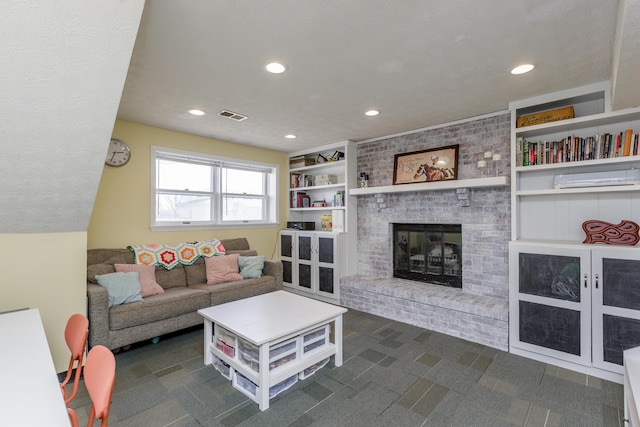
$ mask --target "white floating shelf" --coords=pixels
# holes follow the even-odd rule
[[[349,195],[365,195],[389,193],[435,191],[463,188],[493,187],[498,186],[504,186],[509,185],[509,178],[505,176],[480,178],[457,180],[451,180],[432,182],[427,182],[375,187],[355,188],[348,190]]]

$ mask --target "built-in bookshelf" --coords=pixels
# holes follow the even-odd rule
[[[640,249],[633,247],[622,248],[610,245],[584,244],[585,233],[581,225],[589,219],[616,224],[624,220],[640,221],[640,182],[636,179],[640,165],[640,108],[610,111],[610,82],[596,84],[511,103],[512,183],[512,241],[510,245],[510,351],[531,358],[622,383],[621,353],[625,348],[640,345],[640,334],[624,334],[623,329],[640,323],[640,301],[621,308],[610,302],[607,295],[619,295],[620,274],[636,270],[640,264]],[[575,118],[517,128],[518,116],[568,106],[574,107]],[[629,286],[635,286],[635,274],[625,276]]]

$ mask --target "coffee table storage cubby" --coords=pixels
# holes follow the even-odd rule
[[[231,380],[234,387],[258,404],[263,411],[268,408],[270,399],[302,380],[308,377],[327,364],[331,356],[335,356],[335,367],[342,366],[342,315],[347,309],[282,291],[278,291],[197,311],[205,318],[205,364],[210,364],[226,378]],[[269,388],[266,393],[263,387]]]

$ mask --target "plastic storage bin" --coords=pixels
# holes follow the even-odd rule
[[[315,372],[323,367],[329,362],[330,358],[327,358],[305,369],[301,372],[299,374],[299,380],[303,380],[309,377],[315,373]]]
[[[237,338],[234,334],[219,326],[215,325],[214,341],[216,348],[222,352],[226,355],[230,357],[235,357],[236,351],[236,346]]]
[[[214,355],[213,354],[213,358],[212,363],[215,369],[220,372],[222,376],[230,380],[232,379],[234,371],[233,367],[232,367],[221,359]]]
[[[329,342],[329,325],[325,325],[321,327],[308,333],[303,335],[302,340],[303,350],[303,354],[325,345]]]
[[[283,365],[297,358],[298,350],[297,337],[279,344],[270,349],[269,354],[269,369],[271,370]],[[259,372],[259,348],[252,344],[241,339],[238,340],[239,359],[241,362],[254,371]]]
[[[255,402],[259,404],[258,394],[260,389],[257,385],[239,372],[235,372],[232,384],[233,386]],[[298,375],[294,375],[269,388],[269,398],[273,398],[278,394],[286,390],[295,384],[298,380]]]

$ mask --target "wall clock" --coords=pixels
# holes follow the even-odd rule
[[[122,141],[118,139],[111,139],[105,161],[106,166],[107,165],[116,167],[125,165],[129,161],[131,154],[130,149],[127,144]]]

